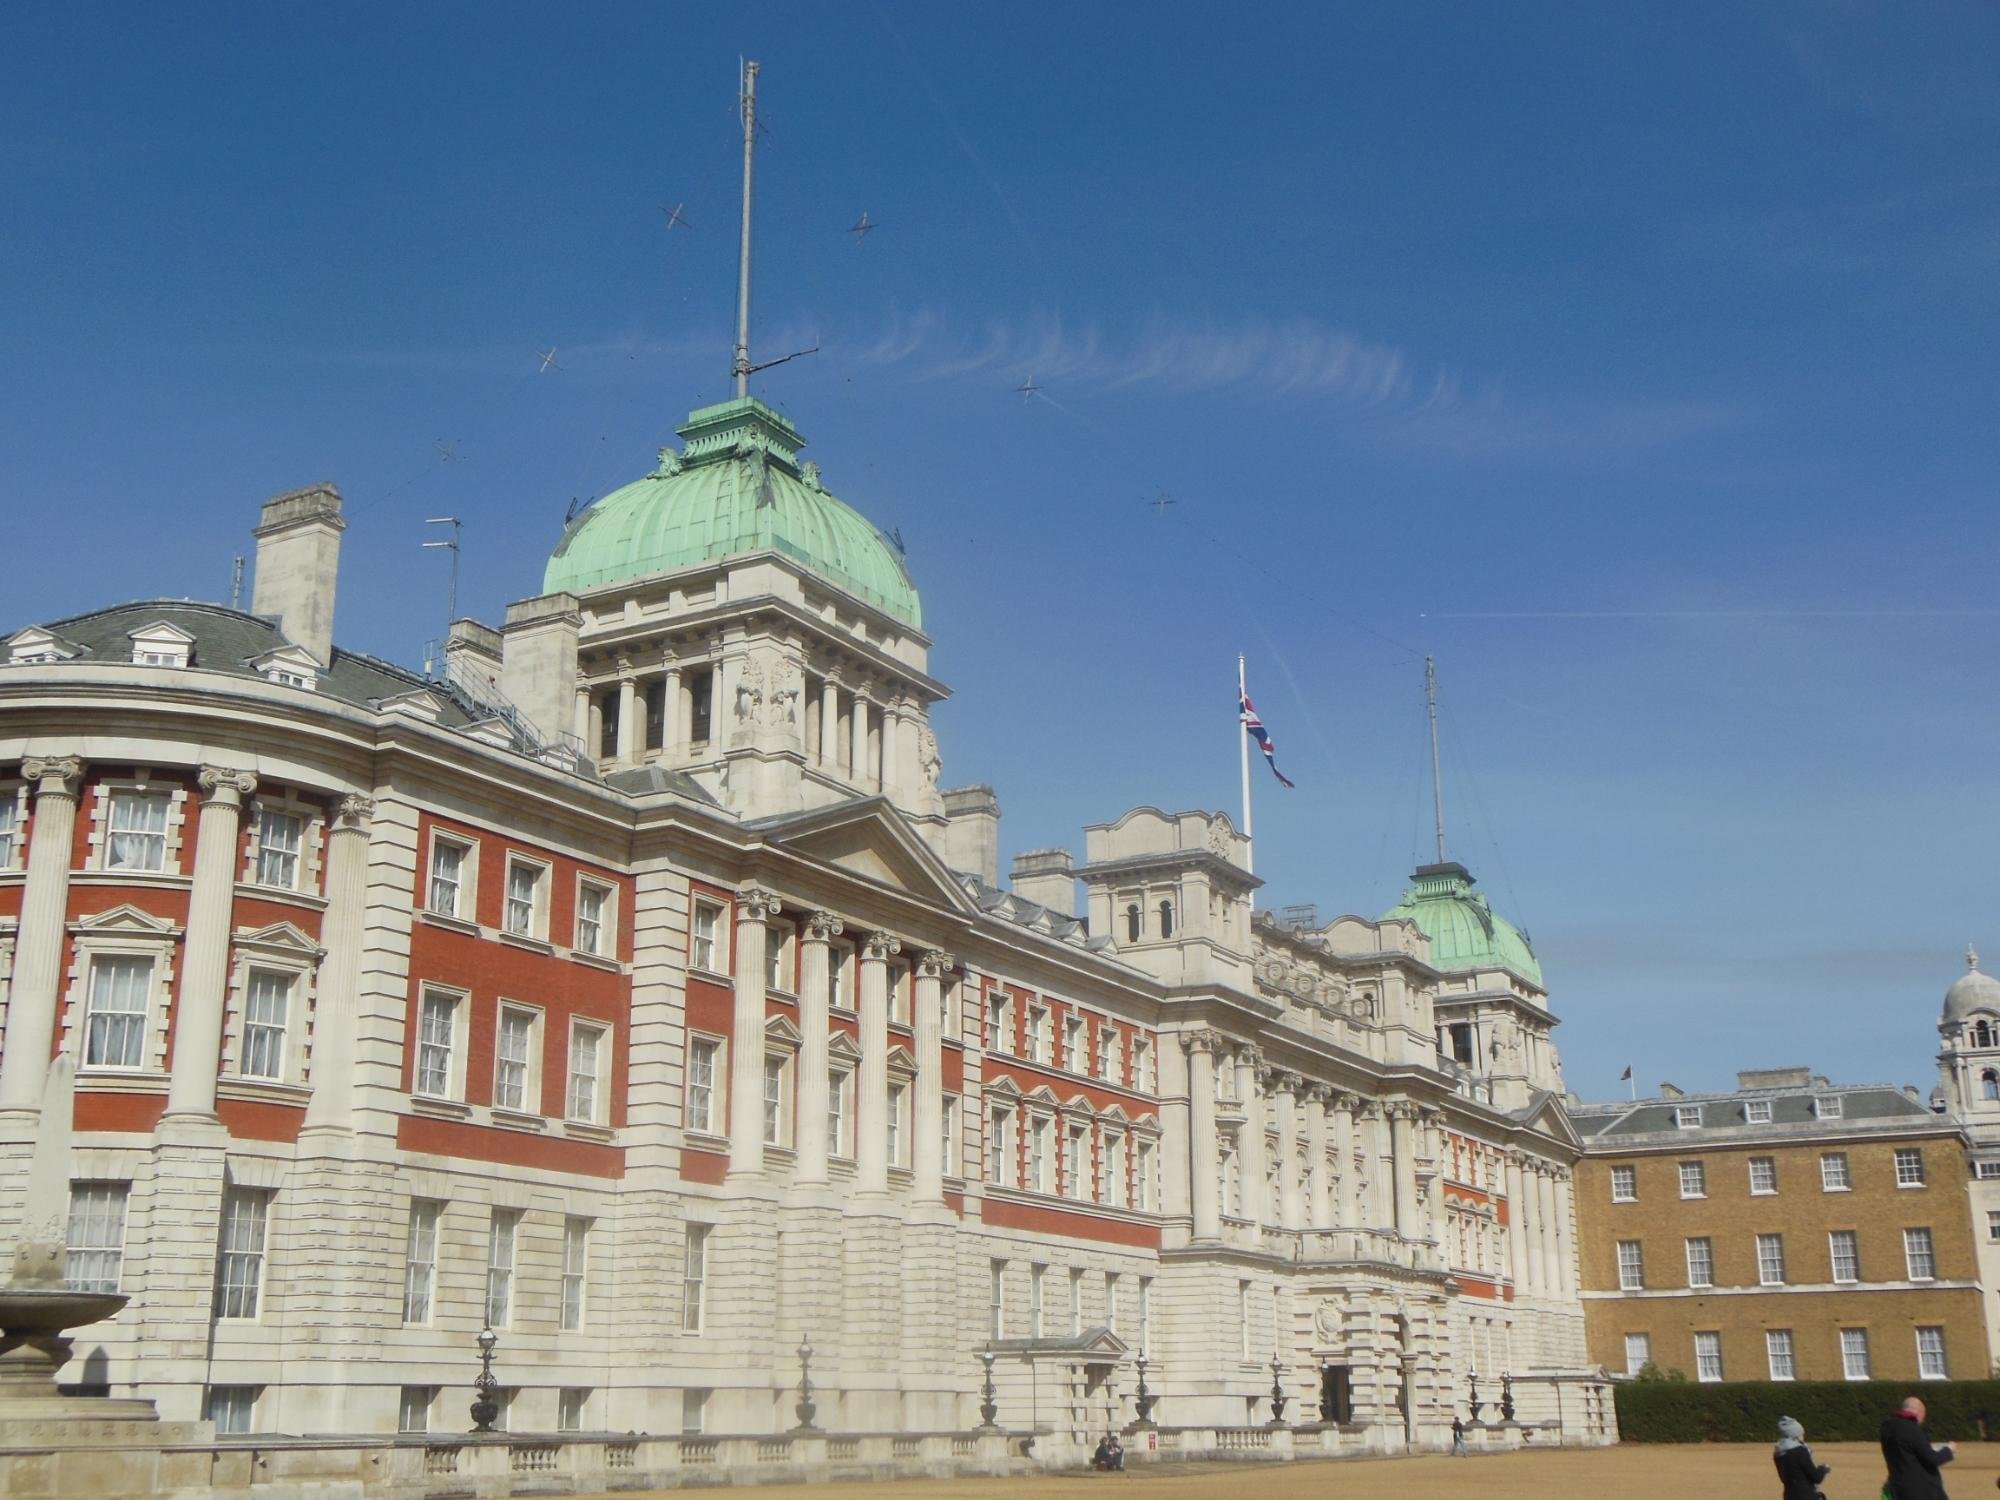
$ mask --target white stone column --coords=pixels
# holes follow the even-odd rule
[[[1399,1100],[1388,1107],[1394,1198],[1394,1223],[1396,1231],[1403,1239],[1414,1240],[1421,1236],[1416,1186],[1414,1133],[1415,1107]]]
[[[574,696],[573,729],[579,752],[587,756],[595,756],[595,748],[590,742],[591,694],[587,688],[579,688]]]
[[[1527,1157],[1523,1163],[1523,1200],[1526,1211],[1523,1228],[1527,1251],[1528,1287],[1530,1294],[1538,1298],[1546,1294],[1548,1275],[1548,1260],[1545,1246],[1543,1201],[1541,1193],[1542,1165],[1538,1159]]]
[[[1278,1139],[1278,1201],[1274,1217],[1285,1229],[1295,1231],[1304,1228],[1305,1214],[1301,1181],[1298,1169],[1298,1092],[1303,1085],[1297,1075],[1278,1070],[1273,1076],[1273,1094],[1275,1102],[1275,1128]]]
[[[1446,1217],[1444,1198],[1445,1164],[1441,1111],[1425,1107],[1420,1114],[1420,1128],[1421,1156],[1431,1167],[1422,1191],[1422,1218],[1420,1229],[1423,1236],[1436,1242],[1442,1252],[1444,1245]]]
[[[1238,1093],[1245,1119],[1238,1149],[1243,1217],[1250,1221],[1254,1234],[1268,1215],[1271,1206],[1266,1203],[1265,1163],[1267,1130],[1264,1104],[1258,1081],[1261,1058],[1255,1048],[1247,1046],[1238,1051],[1236,1062]]]
[[[901,948],[899,940],[882,933],[873,933],[862,943],[859,956],[859,1029],[861,1050],[856,1101],[856,1193],[883,1197],[887,1192],[888,1154],[888,964]]]
[[[802,1037],[799,1060],[796,1180],[803,1185],[827,1183],[830,1145],[827,1134],[830,1060],[830,999],[831,941],[843,932],[842,920],[827,911],[815,911],[806,919],[801,932],[800,1020]]]
[[[304,1122],[305,1129],[352,1129],[355,1102],[354,1072],[359,1016],[360,966],[365,927],[367,867],[373,800],[362,796],[343,796],[335,802],[325,828],[326,908],[320,937],[324,953],[317,976],[310,1080],[312,1091]]]
[[[951,954],[929,949],[917,961],[912,994],[913,1024],[917,1074],[912,1120],[914,1139],[912,1144],[913,1200],[920,1204],[942,1204],[945,1163],[943,1158],[942,1015],[943,980],[956,963]]]
[[[6,1021],[6,1048],[0,1055],[0,1115],[15,1131],[33,1124],[39,1115],[53,1044],[66,924],[66,910],[82,762],[72,756],[44,756],[25,759],[22,776],[33,785],[32,825]]]
[[[820,765],[829,772],[838,768],[839,743],[839,689],[837,679],[830,673],[823,681],[821,694],[820,741],[817,752]]]
[[[1570,1301],[1576,1301],[1579,1291],[1572,1221],[1573,1207],[1573,1180],[1569,1168],[1557,1168],[1554,1180],[1555,1215],[1554,1224],[1558,1270],[1555,1295]]]
[[[859,786],[865,787],[868,783],[869,749],[869,705],[857,687],[852,696],[850,777]]]
[[[1542,1295],[1553,1300],[1560,1295],[1561,1275],[1556,1219],[1555,1169],[1552,1163],[1543,1163],[1538,1167],[1537,1187],[1538,1231],[1543,1259]]]
[[[1523,1184],[1524,1177],[1520,1153],[1510,1149],[1506,1154],[1504,1162],[1504,1187],[1507,1203],[1506,1241],[1508,1249],[1508,1267],[1517,1297],[1526,1295],[1529,1289],[1526,1260],[1526,1238],[1524,1225],[1525,1199]]]
[[[1215,1101],[1215,1059],[1219,1038],[1210,1030],[1184,1033],[1180,1042],[1187,1055],[1189,1103],[1189,1195],[1194,1239],[1212,1242],[1220,1237],[1219,1190],[1219,1159]]]
[[[1327,1091],[1321,1084],[1306,1085],[1303,1097],[1306,1128],[1307,1172],[1307,1212],[1309,1226],[1326,1229],[1334,1223],[1328,1168],[1328,1106]]]
[[[766,955],[769,935],[766,923],[782,909],[779,899],[762,888],[744,887],[737,892],[734,923],[733,1018],[731,1050],[728,1178],[735,1179],[762,1175],[764,1149],[763,1100],[767,1008]]]
[[[1337,1185],[1334,1222],[1344,1227],[1358,1227],[1364,1222],[1365,1214],[1360,1187],[1361,1177],[1355,1159],[1354,1109],[1358,1099],[1352,1093],[1342,1090],[1334,1092],[1331,1104],[1331,1148],[1340,1173]]]
[[[176,1010],[167,1116],[214,1117],[228,976],[234,887],[239,854],[238,837],[244,801],[258,785],[254,775],[228,768],[204,765],[197,779],[204,796],[200,809],[178,1004]]]
[[[616,747],[616,759],[621,764],[632,764],[636,757],[635,748],[641,741],[637,733],[640,710],[638,706],[637,684],[628,660],[619,657],[617,664],[619,675],[619,701]]]
[[[685,755],[685,720],[682,710],[683,687],[681,666],[677,663],[668,663],[665,673],[663,703],[662,757],[665,762],[671,763]]]

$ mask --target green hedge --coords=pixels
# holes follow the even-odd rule
[[[1704,1383],[1667,1380],[1626,1381],[1613,1387],[1620,1436],[1627,1442],[1663,1443],[1776,1441],[1779,1417],[1792,1416],[1805,1426],[1808,1442],[1873,1441],[1883,1419],[1909,1395],[1918,1394],[1929,1408],[1927,1427],[1934,1440],[2000,1440],[2000,1380],[1971,1381],[1872,1382]]]

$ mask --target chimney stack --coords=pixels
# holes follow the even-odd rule
[[[950,868],[977,876],[988,886],[998,887],[998,826],[1001,810],[992,786],[974,785],[944,790],[941,794],[946,824],[934,839],[938,854]]]
[[[1067,917],[1075,917],[1075,881],[1072,855],[1067,849],[1057,848],[1023,852],[1014,858],[1011,873],[1011,887],[1015,895]]]
[[[319,663],[330,664],[340,540],[345,527],[339,493],[331,483],[321,483],[265,501],[254,536],[257,546],[251,613],[275,617],[284,638],[310,652]]]
[[[559,592],[514,602],[507,607],[500,647],[499,687],[511,704],[552,746],[573,743],[582,749],[575,707],[579,675],[579,639],[582,616],[579,602],[574,594]]]

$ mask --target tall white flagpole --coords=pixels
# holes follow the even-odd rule
[[[1238,734],[1240,757],[1242,821],[1242,829],[1246,842],[1246,870],[1254,873],[1254,846],[1252,842],[1252,821],[1250,759],[1248,747],[1250,737],[1244,724],[1241,705],[1247,697],[1244,656],[1239,653],[1239,730]]]

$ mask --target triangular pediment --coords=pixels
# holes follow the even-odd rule
[[[1545,1136],[1579,1152],[1583,1150],[1583,1141],[1562,1105],[1561,1097],[1553,1092],[1544,1091],[1536,1095],[1525,1109],[1515,1118],[1532,1132]]]
[[[829,1041],[829,1055],[835,1059],[857,1062],[861,1055],[861,1049],[851,1035],[844,1031],[833,1031]]]
[[[782,1015],[768,1017],[766,1022],[765,1031],[767,1042],[776,1042],[789,1047],[799,1047],[802,1043],[802,1033],[788,1018]]]
[[[83,917],[68,925],[72,934],[97,936],[126,935],[166,938],[178,935],[183,930],[168,919],[155,916],[129,904],[124,904],[102,912]]]
[[[955,877],[910,825],[883,799],[872,798],[776,820],[761,830],[771,846],[950,910],[970,914],[977,910]]]

